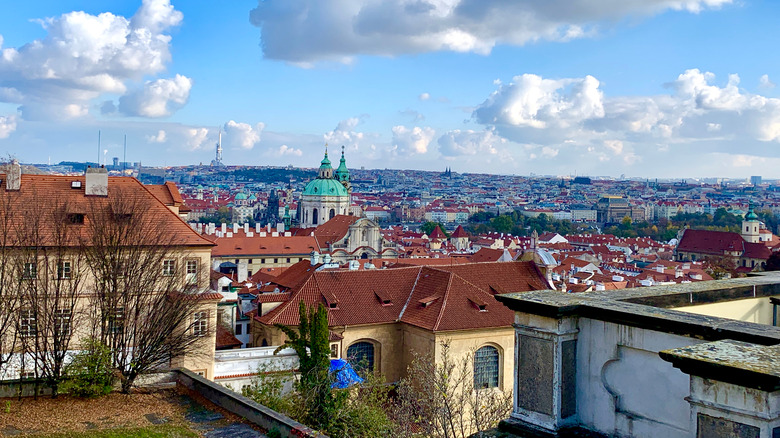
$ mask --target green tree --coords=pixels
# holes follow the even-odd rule
[[[496,232],[509,233],[514,226],[514,221],[510,216],[506,215],[501,215],[492,219],[491,220],[491,225]]]
[[[277,350],[291,348],[296,351],[299,361],[300,378],[297,384],[298,391],[303,398],[305,422],[312,427],[324,430],[328,430],[335,413],[343,407],[347,396],[346,392],[336,394],[331,388],[331,380],[329,375],[330,357],[327,311],[321,303],[309,309],[301,300],[299,307],[300,323],[297,331],[290,327],[279,324],[275,325],[286,334],[288,339]]]
[[[69,379],[63,386],[65,391],[79,397],[92,398],[106,395],[112,391],[114,381],[111,351],[109,347],[96,338],[89,337],[83,342],[81,351],[74,356],[73,360],[66,368],[66,373]]]

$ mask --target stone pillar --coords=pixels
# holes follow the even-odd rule
[[[512,419],[521,421],[553,433],[563,427],[574,424],[577,422],[576,385],[577,317],[546,317],[517,312],[515,318],[515,364],[514,405]]]
[[[661,357],[690,376],[690,395],[687,399],[691,406],[691,428],[696,438],[780,438],[780,359],[780,346],[769,347],[730,340],[725,340],[661,352]]]

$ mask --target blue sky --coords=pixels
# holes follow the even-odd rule
[[[238,0],[216,4],[162,0],[97,2],[60,0],[19,3],[0,14],[0,152],[30,162],[96,159],[98,130],[106,157],[121,156],[122,137],[128,135],[128,160],[153,165],[209,163],[221,128],[227,164],[317,166],[326,141],[333,150],[345,145],[350,167],[404,168],[513,174],[598,175],[661,177],[780,177],[780,97],[773,82],[780,79],[776,20],[780,5],[772,1],[688,0],[294,0]]]

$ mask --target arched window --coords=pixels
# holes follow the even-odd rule
[[[312,222],[314,225],[318,225],[319,221],[318,220],[318,209],[316,208],[314,208],[312,214]]]
[[[330,209],[329,214],[329,219],[331,219],[335,217],[335,209]]]
[[[369,342],[362,341],[353,344],[347,348],[347,358],[348,360],[356,371],[374,371],[374,360],[375,354],[374,345]]]
[[[498,349],[492,346],[485,346],[480,348],[475,352],[474,359],[474,388],[487,388],[498,387],[499,383],[499,353]]]

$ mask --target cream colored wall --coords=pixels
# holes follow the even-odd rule
[[[194,312],[207,311],[209,316],[208,323],[208,335],[202,337],[200,341],[195,344],[192,353],[171,363],[171,367],[181,367],[186,368],[194,372],[203,372],[206,379],[213,380],[214,376],[214,356],[216,345],[217,309],[217,300],[204,301]],[[187,322],[191,324],[194,316]]]
[[[384,324],[360,326],[350,326],[343,329],[333,328],[335,332],[340,333],[342,337],[340,357],[346,358],[349,346],[360,341],[367,341],[375,344],[375,371],[384,375],[387,381],[395,381],[400,379],[402,369],[398,366],[402,355],[402,334],[401,328],[398,324],[392,323],[390,324]]]
[[[772,325],[772,306],[768,297],[761,297],[707,304],[674,308],[672,309],[689,313],[733,319],[741,321]]]
[[[436,333],[436,356],[438,362],[441,352],[441,342],[448,341],[450,345],[450,353],[453,360],[458,361],[467,354],[471,353],[484,346],[488,345],[498,348],[500,369],[499,386],[506,391],[511,391],[513,387],[514,351],[514,329],[510,327],[463,331],[441,332]]]

